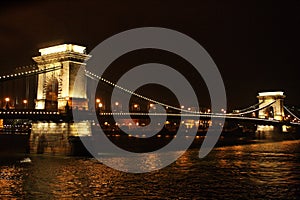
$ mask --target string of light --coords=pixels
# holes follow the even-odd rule
[[[52,67],[46,68],[33,69],[28,71],[12,73],[13,74],[4,75],[0,76],[0,82],[14,79],[21,78],[25,76],[31,76],[39,74],[46,73],[61,69],[63,67],[61,66],[56,66]]]
[[[104,82],[125,92],[150,102],[156,104],[169,108],[182,112],[194,114],[201,116],[199,114],[206,116],[210,115],[227,116],[240,115],[244,115],[258,111],[264,109],[269,106],[276,102],[276,100],[262,107],[254,109],[249,111],[236,113],[204,113],[197,111],[193,111],[180,108],[167,104],[158,101],[139,94],[130,90],[129,90],[110,81],[87,70],[85,70],[85,72],[86,76],[92,79],[97,81],[102,80],[100,81]],[[48,68],[43,68],[35,69],[23,72],[17,72],[12,74],[0,76],[0,82],[3,81],[14,79],[26,76],[30,76],[39,74],[43,73],[47,73],[53,71],[58,70],[62,68],[62,66],[56,66]],[[247,108],[238,111],[243,111],[257,106],[263,103],[264,102],[260,102],[260,103],[255,104]],[[17,69],[30,68],[34,68],[38,66],[36,65],[29,65],[31,66],[26,66],[20,67]],[[298,120],[300,121],[300,119],[285,107],[284,107],[288,112]]]
[[[230,116],[231,115],[243,115],[255,112],[266,108],[270,106],[276,102],[276,100],[273,101],[266,105],[262,107],[258,108],[248,111],[240,113],[232,113],[226,114]]]
[[[106,83],[123,91],[130,94],[140,98],[148,101],[152,103],[158,104],[165,107],[171,108],[178,111],[183,112],[195,114],[201,116],[201,115],[206,116],[210,115],[211,116],[213,115],[224,116],[243,115],[255,112],[263,109],[271,105],[276,102],[276,100],[260,108],[257,108],[249,111],[238,113],[229,113],[225,114],[221,113],[203,113],[195,111],[192,111],[180,108],[175,107],[158,101],[144,96],[127,89],[121,86],[115,84],[110,81],[87,70],[85,70],[86,74],[86,76],[96,81],[100,80]],[[261,104],[262,103],[259,103],[254,105],[249,107],[249,108],[254,107]]]
[[[300,119],[294,114],[286,107],[284,105],[284,109],[287,111],[295,118],[299,121],[300,121]]]
[[[148,101],[152,103],[160,105],[166,107],[182,112],[193,113],[198,114],[196,113],[200,114],[200,112],[187,110],[180,108],[178,108],[174,106],[166,104],[150,98],[144,96],[127,89],[121,86],[115,84],[110,81],[87,70],[85,70],[87,76],[93,79],[94,80],[100,80],[108,84],[125,92],[140,98]]]
[[[239,109],[239,112],[242,112],[248,110],[252,108],[256,108],[255,107],[260,105],[265,102],[263,101],[258,103],[257,103],[248,107],[243,109]]]

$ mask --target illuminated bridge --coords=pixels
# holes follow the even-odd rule
[[[73,121],[72,110],[82,113],[82,121],[86,121],[94,119],[95,114],[100,118],[109,118],[114,115],[125,120],[130,116],[135,119],[144,119],[150,116],[166,116],[170,119],[179,119],[183,116],[195,121],[195,127],[200,120],[208,121],[212,119],[226,119],[226,121],[245,122],[250,122],[258,125],[258,130],[263,131],[270,127],[264,125],[281,126],[300,126],[300,119],[284,105],[284,101],[285,95],[281,92],[265,92],[259,93],[257,97],[259,102],[244,109],[235,110],[228,114],[224,109],[219,113],[211,113],[210,108],[202,112],[189,108],[177,107],[163,103],[131,91],[87,70],[84,61],[90,58],[90,55],[86,54],[86,48],[81,46],[70,44],[61,45],[40,49],[40,56],[32,58],[37,64],[22,71],[0,76],[0,82],[2,89],[2,97],[0,115],[0,119],[26,119],[33,124],[33,133],[39,134],[47,128],[50,122],[59,123],[70,123]],[[160,105],[165,108],[166,113],[146,112],[141,111],[138,104],[133,104],[130,114],[121,110],[118,101],[113,106],[119,108],[114,111],[109,111],[105,109],[106,105],[97,98],[95,102],[88,102],[87,85],[86,83],[87,79],[94,80],[97,84],[99,80],[109,87],[113,87],[148,102],[150,108]],[[31,85],[26,81],[26,98],[22,99],[14,95],[13,99],[5,94],[5,88],[11,82],[27,79],[32,78],[36,80],[37,85]],[[29,98],[28,88],[36,88],[35,94],[34,107],[30,108],[29,104],[33,104],[33,100]],[[74,88],[75,75],[81,77],[79,86]],[[89,123],[84,123],[80,130],[90,130]],[[74,135],[81,135],[78,130]],[[37,125],[44,122],[44,126]],[[39,128],[44,127],[44,129]]]

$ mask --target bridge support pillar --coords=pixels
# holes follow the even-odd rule
[[[72,151],[74,151],[70,138],[81,136],[90,137],[92,133],[91,122],[87,121],[80,122],[69,123],[61,122],[63,123],[45,122],[36,122],[32,123],[32,128],[30,138],[30,153],[46,154],[67,155],[72,155]]]
[[[59,45],[41,49],[38,51],[42,54],[32,59],[38,64],[38,68],[47,71],[47,73],[38,74],[38,83],[36,103],[35,109],[55,110],[64,111],[67,104],[75,109],[86,110],[88,109],[88,103],[86,87],[87,87],[85,72],[85,65],[84,61],[91,57],[85,53],[86,47],[70,44],[62,44],[64,45]],[[82,83],[77,85],[77,88],[74,88],[75,77]]]
[[[260,104],[259,103],[259,108],[263,108],[263,109],[259,110],[258,117],[258,118],[283,121],[284,117],[284,112],[283,101],[285,97],[285,95],[280,91],[276,92],[265,92],[259,93],[257,97]],[[257,128],[257,132],[268,132],[268,131],[281,133],[282,131],[282,126],[264,125],[258,125]],[[269,106],[266,105],[272,104]],[[265,108],[262,107],[268,106]]]

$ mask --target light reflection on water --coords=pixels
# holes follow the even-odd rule
[[[167,199],[179,198],[184,199],[196,198],[201,199],[255,199],[259,198],[268,199],[272,198],[285,199],[295,199],[299,196],[300,168],[299,158],[300,152],[300,140],[279,142],[215,148],[206,158],[199,160],[197,149],[189,150],[173,164],[161,170],[144,174],[131,174],[117,171],[105,166],[94,159],[88,158],[82,158],[51,156],[45,156],[30,155],[32,163],[21,163],[17,160],[6,162],[1,162],[0,185],[0,199],[7,199],[11,198],[24,199],[86,199],[97,198],[108,199],[117,198],[121,199],[128,198],[139,199],[143,198],[152,199],[162,198]],[[151,155],[152,157],[144,158],[145,162],[154,167],[159,164],[159,155]],[[120,157],[118,163],[124,165]],[[157,162],[153,163],[156,158]]]
[[[170,151],[168,152],[163,152],[159,153],[155,152],[151,152],[147,153],[147,155],[141,153],[141,154],[128,155],[112,154],[101,155],[98,160],[109,166],[110,166],[115,169],[119,169],[124,172],[129,172],[138,173],[158,170],[163,168],[167,159],[170,160],[174,160],[184,153],[184,151]]]

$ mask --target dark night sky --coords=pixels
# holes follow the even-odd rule
[[[283,90],[287,96],[286,104],[299,105],[300,99],[298,84],[299,74],[300,18],[300,1],[288,1],[289,3],[280,4],[273,1],[218,1],[214,0],[200,1],[174,1],[167,0],[135,1],[114,0],[110,1],[62,0],[55,0],[51,1],[12,1],[0,3],[0,49],[1,75],[19,66],[33,64],[31,57],[38,55],[38,48],[67,42],[87,46],[89,51],[99,43],[112,35],[131,28],[147,26],[156,26],[170,28],[186,34],[198,41],[209,53],[217,65],[223,77],[227,93],[229,107],[242,107],[256,103],[257,92],[262,91]]]

